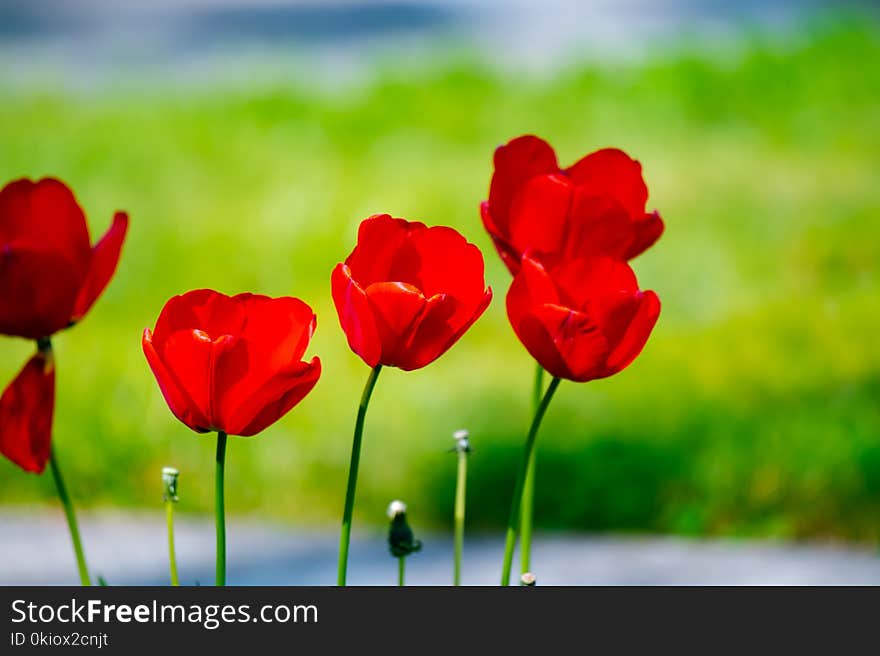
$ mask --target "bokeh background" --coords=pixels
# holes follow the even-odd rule
[[[115,208],[131,213],[131,229],[116,278],[84,323],[57,338],[58,386],[54,442],[79,507],[159,508],[161,466],[182,469],[182,512],[211,512],[214,439],[189,433],[168,411],[141,352],[140,338],[170,296],[198,287],[299,296],[316,308],[319,325],[311,350],[324,361],[323,379],[301,405],[257,439],[231,439],[228,457],[228,512],[308,526],[333,526],[340,516],[356,403],[369,370],[347,347],[330,299],[329,272],[353,248],[358,221],[377,211],[455,227],[482,248],[496,298],[482,319],[446,356],[422,371],[383,371],[367,420],[356,521],[381,526],[389,499],[406,498],[417,524],[442,530],[451,523],[454,470],[451,433],[462,426],[471,430],[468,526],[490,530],[503,526],[530,406],[533,363],[508,326],[502,302],[510,280],[481,227],[477,205],[487,196],[494,147],[523,132],[539,134],[555,145],[563,164],[601,146],[617,145],[642,161],[651,196],[668,224],[663,240],[633,263],[643,287],[656,290],[664,301],[661,319],[644,353],[628,370],[610,380],[561,386],[539,438],[536,524],[542,529],[880,540],[880,288],[880,18],[870,3],[683,1],[504,2],[207,0],[22,2],[0,1],[0,181],[48,175],[64,178],[77,193],[95,236],[104,232]],[[56,504],[51,478],[26,475],[0,460],[0,504]],[[8,338],[0,340],[0,381],[10,380],[34,346]]]

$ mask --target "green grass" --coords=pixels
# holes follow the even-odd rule
[[[197,287],[301,296],[316,309],[320,321],[312,349],[324,362],[323,380],[301,405],[258,438],[229,440],[228,510],[310,523],[339,522],[356,404],[369,370],[346,346],[329,295],[329,272],[353,247],[358,221],[375,211],[454,226],[483,249],[496,299],[476,326],[442,359],[419,372],[386,371],[379,382],[367,422],[355,523],[383,523],[388,500],[406,499],[414,525],[451,524],[454,476],[453,429],[469,427],[472,437],[468,514],[471,527],[503,526],[529,410],[533,365],[507,324],[502,302],[509,280],[480,225],[477,205],[486,195],[493,147],[520,133],[536,132],[555,144],[563,163],[604,145],[620,146],[643,161],[652,199],[667,220],[667,235],[634,265],[644,287],[658,290],[664,305],[659,323],[642,357],[610,381],[562,385],[539,438],[537,525],[548,528],[835,537],[880,541],[880,364],[878,280],[880,257],[880,28],[875,22],[829,22],[781,43],[751,36],[740,51],[722,56],[681,49],[636,65],[574,65],[550,79],[520,78],[466,63],[434,65],[419,75],[389,68],[368,83],[344,92],[265,84],[185,89],[162,86],[73,92],[51,85],[0,85],[0,180],[53,173],[74,186],[97,234],[105,229],[115,208],[131,212],[131,230],[117,277],[84,323],[57,338],[58,388],[55,441],[71,490],[81,505],[161,506],[161,466],[181,468],[181,511],[210,510],[214,439],[191,434],[167,409],[140,350],[140,337],[169,296]],[[25,474],[0,461],[0,503],[52,502],[51,480]],[[9,380],[33,347],[25,342],[1,339],[0,380]]]

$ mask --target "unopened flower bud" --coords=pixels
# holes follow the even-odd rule
[[[178,482],[179,470],[172,467],[164,467],[162,470],[163,490],[164,488],[163,499],[166,501],[178,502],[178,498],[177,494],[178,488]]]
[[[453,438],[456,442],[455,451],[467,453],[470,451],[469,438],[469,431],[466,429],[458,429],[453,434]]]
[[[392,555],[398,558],[407,556],[420,550],[422,545],[420,541],[415,539],[413,532],[407,521],[406,512],[407,509],[406,504],[399,500],[395,500],[388,506],[388,514],[391,520],[388,537],[389,548]]]
[[[523,573],[520,579],[520,585],[527,587],[532,587],[536,586],[536,579],[535,575],[530,572],[525,572],[527,573]]]

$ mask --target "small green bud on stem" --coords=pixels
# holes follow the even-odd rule
[[[162,470],[163,492],[163,498],[165,501],[178,502],[178,484],[179,470],[172,467],[164,467]]]
[[[470,453],[469,435],[469,431],[465,429],[458,429],[453,434],[453,438],[456,442],[455,451],[462,453]]]
[[[406,504],[396,499],[390,503],[387,512],[390,519],[390,524],[388,538],[389,548],[392,556],[398,559],[398,584],[403,587],[405,574],[405,558],[411,554],[421,550],[422,545],[420,541],[414,538],[414,534],[407,521],[406,514],[407,509]]]

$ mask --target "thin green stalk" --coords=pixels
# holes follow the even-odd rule
[[[533,452],[529,461],[524,488],[521,512],[520,533],[520,547],[521,569],[522,574],[530,572],[530,563],[532,531],[534,506],[536,459],[536,451]],[[541,400],[543,392],[543,378],[544,370],[540,363],[536,363],[536,367],[533,390],[532,413],[536,412]]]
[[[398,559],[398,586],[403,587],[405,584],[405,557],[401,555]]]
[[[76,558],[81,585],[86,586],[91,585],[74,508],[63,480],[61,472],[54,449],[50,449],[50,466],[52,474],[67,520]]]
[[[454,578],[453,585],[460,586],[464,532],[466,493],[467,461],[468,454],[466,449],[458,449],[457,455],[458,459],[454,514]]]
[[[174,501],[169,499],[165,501],[168,538],[170,577],[172,586],[179,586],[175,548],[173,521],[173,517]]]
[[[226,546],[224,478],[227,435],[224,431],[218,431],[216,457],[215,486],[216,543],[216,565],[215,586],[226,586]]]
[[[371,370],[363,391],[357,415],[354,433],[342,523],[339,548],[337,585],[346,586],[347,568],[353,510],[365,416],[373,390],[382,367],[382,365],[378,365]]]
[[[527,436],[522,460],[518,472],[512,500],[506,536],[505,549],[501,581],[502,586],[509,585],[514,550],[516,539],[516,531],[520,518],[520,511],[526,474],[533,451],[538,430],[547,408],[561,380],[560,378],[554,377],[537,408]]]

